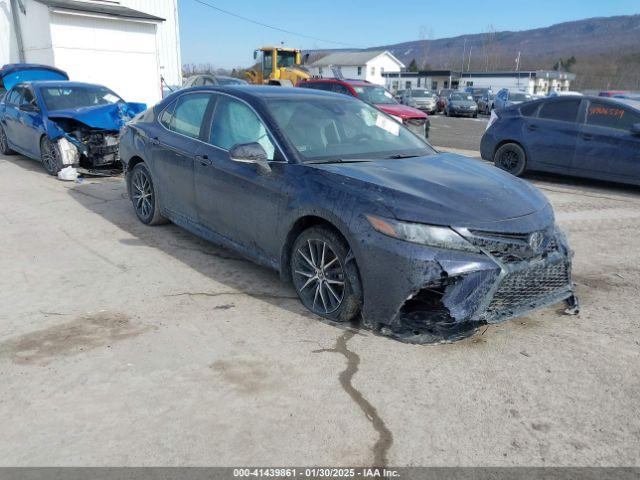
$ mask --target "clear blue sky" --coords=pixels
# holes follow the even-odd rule
[[[270,25],[324,39],[356,46],[367,47],[421,39],[440,38],[483,32],[490,23],[498,30],[523,30],[547,26],[561,22],[593,17],[640,13],[640,0],[541,0],[531,2],[508,0],[453,0],[448,8],[446,1],[420,0],[390,1],[366,0],[279,0],[201,0],[215,6]],[[210,63],[217,67],[227,68],[251,65],[253,50],[259,46],[279,43],[304,49],[319,48],[337,48],[334,44],[299,37],[275,31],[229,16],[191,0],[179,0],[182,63]]]

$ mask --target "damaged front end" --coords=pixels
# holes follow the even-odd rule
[[[57,144],[63,168],[70,165],[78,168],[80,172],[89,173],[95,175],[115,175],[122,172],[122,167],[118,153],[119,132],[92,128],[79,122],[68,119],[64,119],[56,122],[58,137],[50,138]]]
[[[78,168],[79,172],[95,175],[116,175],[122,172],[122,166],[118,152],[120,128],[137,113],[144,110],[144,104],[125,104],[125,108],[120,105],[112,105],[89,108],[74,112],[50,112],[48,123],[48,131],[49,137],[57,146],[63,168],[70,165]]]
[[[451,229],[470,246],[464,252],[459,244],[448,250],[444,244],[435,248],[403,244],[402,249],[409,249],[409,255],[404,259],[392,254],[397,250],[392,240],[373,254],[385,265],[384,257],[389,258],[398,274],[399,281],[393,289],[386,288],[385,298],[392,299],[393,311],[388,310],[381,316],[381,304],[376,301],[365,303],[363,316],[370,327],[377,328],[384,334],[410,343],[431,343],[456,340],[470,335],[480,326],[504,321],[562,301],[568,304],[567,313],[575,314],[579,311],[571,280],[571,252],[565,236],[559,228],[553,226],[524,233],[509,233],[465,228]],[[383,294],[375,294],[376,285],[369,285],[369,297]]]

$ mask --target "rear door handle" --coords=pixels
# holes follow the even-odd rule
[[[587,141],[591,141],[593,138],[594,137],[590,134],[582,134],[582,136],[583,140]]]
[[[158,137],[151,137],[150,139],[150,143],[153,145],[157,146],[160,145],[160,141],[159,141]]]
[[[537,130],[538,128],[538,126],[534,125],[528,125],[527,128],[528,130],[533,131]]]
[[[212,164],[212,162],[206,154],[202,155],[197,155],[195,156],[195,160],[200,163],[200,165],[204,166],[208,166]]]

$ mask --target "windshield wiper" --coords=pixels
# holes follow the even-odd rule
[[[337,159],[317,160],[319,161],[304,162],[307,164],[321,164],[342,163],[360,163],[369,162],[372,160],[370,159],[349,159],[335,158]]]
[[[398,159],[413,158],[421,156],[422,155],[410,154],[395,154],[384,158],[387,159]]]

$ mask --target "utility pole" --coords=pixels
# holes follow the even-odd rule
[[[18,49],[19,59],[20,63],[25,63],[25,56],[22,33],[19,16],[18,5],[19,0],[10,0],[11,10],[13,19],[14,27]],[[21,10],[25,13],[24,7],[20,1]]]
[[[518,55],[516,61],[516,70],[518,73],[517,82],[517,86],[519,90],[520,87],[520,75],[519,68],[521,57],[521,53],[519,50]]]
[[[461,69],[461,73],[464,72],[464,65],[466,54],[466,44],[467,40],[465,36],[464,40],[463,53],[462,58]]]
[[[469,55],[468,59],[467,72],[471,71],[470,70],[470,66],[471,58],[472,54],[473,46],[470,46]]]

